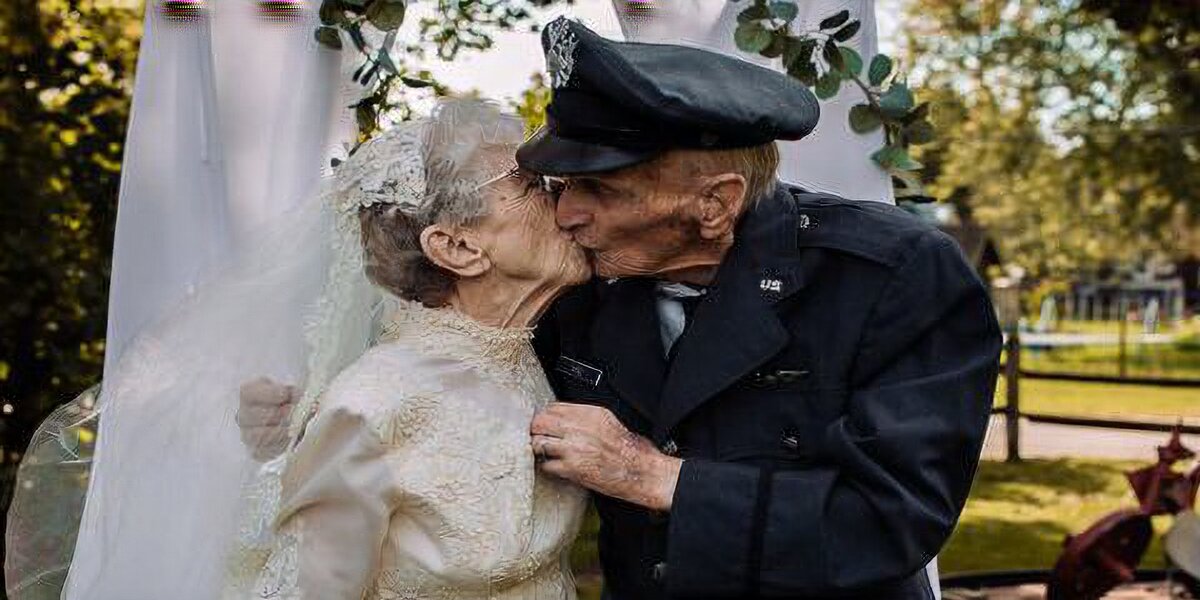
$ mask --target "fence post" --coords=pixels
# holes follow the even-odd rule
[[[1129,304],[1124,293],[1120,295],[1119,308],[1119,315],[1120,319],[1119,324],[1118,376],[1124,378],[1128,376],[1127,367],[1127,345],[1129,310]]]
[[[1020,344],[1018,328],[1013,326],[1007,334],[1005,370],[1006,393],[1005,418],[1007,450],[1006,461],[1012,463],[1020,461],[1019,439],[1020,431],[1019,373],[1020,369]]]

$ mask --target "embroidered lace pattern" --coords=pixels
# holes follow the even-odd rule
[[[361,415],[377,443],[385,447],[386,476],[394,482],[395,505],[377,570],[369,575],[363,599],[574,599],[576,590],[565,558],[581,521],[586,496],[578,487],[537,474],[528,440],[528,423],[534,412],[554,398],[530,344],[532,330],[485,327],[449,309],[427,309],[415,303],[400,303],[384,320],[378,344],[336,378],[315,413],[337,408]],[[300,519],[280,532],[267,556],[251,553],[234,573],[244,581],[257,568],[257,581],[242,584],[243,598],[298,598],[297,552],[320,524]],[[242,533],[251,539],[279,506],[277,497]],[[305,435],[320,435],[317,428]]]

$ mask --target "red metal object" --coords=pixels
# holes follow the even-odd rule
[[[1126,476],[1139,500],[1140,508],[1120,510],[1105,516],[1082,533],[1066,538],[1063,551],[1056,563],[1047,586],[1047,599],[1052,600],[1096,600],[1118,585],[1132,581],[1137,567],[1152,538],[1151,516],[1165,514],[1176,514],[1193,509],[1200,478],[1200,466],[1187,474],[1177,472],[1172,468],[1176,462],[1193,458],[1196,453],[1182,444],[1178,425],[1167,444],[1158,448],[1158,462],[1154,465],[1128,472]]]
[[[1149,544],[1152,536],[1151,517],[1138,509],[1127,509],[1107,515],[1084,532],[1066,539],[1064,549],[1053,570],[1047,589],[1047,600],[1084,600],[1097,599],[1118,585],[1133,581],[1136,567]]]

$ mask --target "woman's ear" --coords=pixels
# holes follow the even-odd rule
[[[425,228],[420,235],[421,250],[434,264],[462,278],[469,278],[481,276],[491,268],[490,258],[480,246],[477,239],[469,230],[459,227],[449,227],[438,223]]]
[[[708,179],[701,190],[699,221],[701,237],[706,240],[718,240],[724,238],[733,231],[746,203],[746,180],[742,175],[735,173],[725,173]]]

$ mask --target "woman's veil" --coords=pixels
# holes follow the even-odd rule
[[[221,558],[234,527],[243,483],[259,468],[242,444],[235,421],[239,383],[261,375],[297,382],[308,372],[305,330],[329,273],[334,220],[320,199],[331,191],[330,158],[354,132],[347,107],[358,98],[340,54],[319,48],[312,37],[319,0],[304,0],[295,20],[283,23],[259,21],[254,2],[212,0],[203,19],[181,22],[165,20],[156,2],[148,2],[120,193],[104,383],[57,410],[38,429],[20,468],[8,520],[5,568],[8,596],[15,599],[60,598],[96,600],[151,598],[214,598],[223,579]]]

